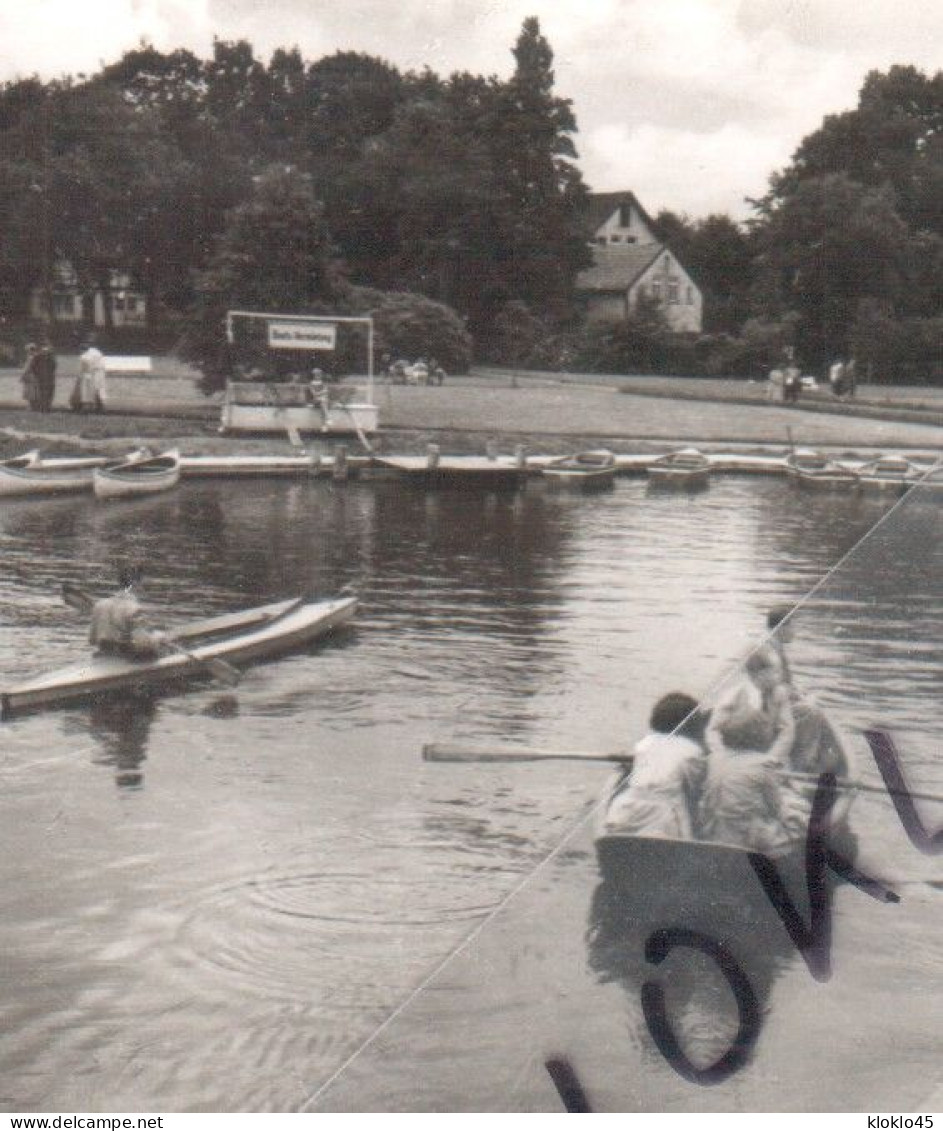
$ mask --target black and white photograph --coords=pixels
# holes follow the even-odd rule
[[[855,1113],[855,1125],[931,1129],[943,1101],[943,13],[933,0],[177,0],[0,0],[0,1112],[11,1129],[38,1113],[72,1119],[126,1112],[129,1128],[169,1127],[182,1114],[623,1113],[691,1119],[708,1114]]]

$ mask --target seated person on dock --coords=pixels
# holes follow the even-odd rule
[[[780,668],[770,656],[761,652],[748,657],[746,671],[753,693],[745,683],[714,709],[707,732],[709,770],[701,807],[700,833],[703,839],[736,845],[757,851],[777,853],[790,847],[794,835],[786,829],[786,798],[779,778],[795,738],[795,722],[788,690],[781,680]]]
[[[130,659],[151,660],[163,650],[167,637],[165,633],[148,629],[141,624],[142,611],[139,599],[143,580],[141,571],[134,567],[124,567],[119,574],[119,593],[96,601],[92,610],[89,638],[91,644],[97,648],[98,654],[121,656]]]
[[[621,834],[682,839],[692,839],[695,825],[700,792],[707,770],[707,761],[701,739],[703,721],[697,710],[697,701],[683,693],[671,693],[660,699],[653,709],[650,720],[651,732],[637,743],[631,768],[624,769],[606,791],[607,802],[600,828],[601,835]]]

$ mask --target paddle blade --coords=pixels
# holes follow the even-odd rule
[[[235,687],[239,684],[242,678],[242,673],[233,666],[219,659],[215,659],[210,661],[205,661],[210,669],[219,680],[229,686]]]
[[[76,586],[66,582],[62,587],[62,598],[65,604],[76,610],[84,613],[90,612],[94,604],[94,598],[89,594]]]

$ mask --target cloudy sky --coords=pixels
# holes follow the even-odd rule
[[[829,113],[851,108],[866,72],[908,62],[929,73],[943,69],[942,0],[83,0],[0,0],[0,80],[35,72],[44,77],[95,71],[144,38],[163,50],[183,46],[205,56],[215,38],[249,40],[263,59],[277,46],[297,46],[309,61],[342,48],[382,56],[402,69],[428,66],[443,75],[457,69],[507,76],[513,63],[510,51],[524,17],[536,14],[555,52],[558,94],[572,98],[580,129],[577,141],[584,176],[595,191],[632,188],[652,213],[664,207],[699,217],[715,210],[748,215],[745,198],[762,194],[769,172],[787,162],[799,141]]]

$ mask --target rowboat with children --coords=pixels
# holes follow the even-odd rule
[[[172,632],[170,649],[153,659],[138,660],[116,655],[93,654],[79,663],[32,678],[4,690],[0,696],[0,715],[5,718],[17,713],[116,692],[139,692],[169,684],[206,677],[208,665],[218,660],[245,663],[263,660],[302,647],[347,623],[354,616],[359,601],[353,596],[326,600],[292,599],[198,621]]]

